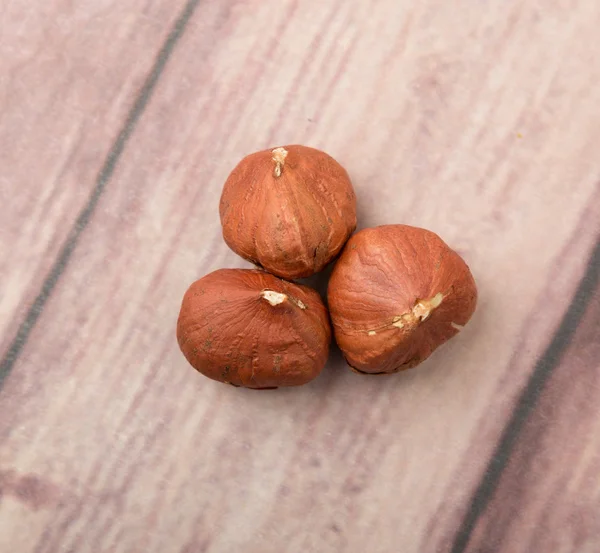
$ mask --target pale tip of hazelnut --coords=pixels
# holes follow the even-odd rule
[[[373,336],[377,334],[376,331],[372,330],[367,332],[368,336]]]
[[[272,150],[272,158],[275,163],[274,176],[276,177],[280,177],[282,172],[284,163],[289,151],[282,147],[279,147]]]
[[[275,306],[280,304],[284,302],[288,297],[284,294],[280,293],[270,290],[265,290],[261,293],[261,297],[265,299],[270,305]]]
[[[402,328],[404,327],[404,323],[402,319],[402,316],[395,316],[391,325],[397,328]]]
[[[461,325],[454,322],[451,322],[450,324],[452,327],[453,328],[457,330],[457,331],[461,331],[464,327],[464,325]]]
[[[419,300],[416,304],[412,309],[413,315],[422,321],[425,321],[429,316],[433,310],[441,305],[443,298],[443,293],[438,293],[431,298],[427,300]]]
[[[433,308],[437,308],[442,303],[443,299],[443,295],[440,291],[434,297],[429,300],[430,306]]]

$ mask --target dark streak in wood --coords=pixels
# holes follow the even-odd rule
[[[546,383],[560,362],[574,335],[584,315],[589,302],[597,288],[600,271],[600,238],[592,254],[585,274],[553,340],[536,365],[535,369],[514,410],[486,470],[485,474],[476,490],[467,513],[457,534],[451,550],[452,553],[462,553],[467,548],[472,532],[495,492],[515,446],[528,418],[533,411]]]
[[[80,213],[47,277],[44,281],[41,289],[25,317],[0,364],[0,389],[27,341],[30,334],[62,274],[67,266],[83,232],[91,220],[98,203],[133,132],[148,103],[162,72],[200,0],[189,0],[157,56],[155,63],[148,77],[144,83],[122,129],[118,135],[97,178],[95,186],[86,205]]]
[[[561,363],[555,370],[542,391],[534,412],[525,425],[501,478],[497,491],[474,530],[467,550],[472,551],[488,550],[517,552],[540,551],[597,551],[600,544],[600,513],[597,508],[598,473],[600,469],[600,453],[597,446],[598,410],[597,392],[600,381],[600,339],[600,295],[596,295],[590,303]]]
[[[33,474],[19,474],[13,470],[0,471],[0,497],[12,497],[18,500],[28,507],[35,511],[41,509],[55,506],[60,495],[60,488],[56,485]]]

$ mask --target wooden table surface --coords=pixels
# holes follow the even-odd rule
[[[600,541],[600,3],[596,0],[332,0],[132,0],[128,1],[8,0],[0,5],[0,553],[320,553],[599,552]],[[175,325],[182,294],[192,281],[219,267],[247,267],[222,241],[218,213],[219,192],[231,168],[248,152],[287,143],[302,143],[326,150],[348,168],[358,196],[360,227],[400,222],[434,229],[469,262],[481,292],[477,313],[464,331],[417,369],[387,377],[365,377],[350,372],[336,350],[321,377],[305,387],[265,392],[236,389],[204,379],[187,365],[176,344]],[[312,281],[322,289],[327,276]]]

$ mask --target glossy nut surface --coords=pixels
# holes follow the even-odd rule
[[[333,270],[328,289],[328,302],[336,340],[351,367],[358,372],[373,374],[390,373],[413,367],[426,359],[437,348],[459,332],[469,320],[476,307],[477,291],[474,279],[466,263],[434,233],[424,229],[402,225],[387,225],[360,231],[349,240]]]
[[[356,197],[346,170],[329,155],[316,149],[299,145],[292,145],[262,151],[247,156],[236,166],[225,183],[220,203],[220,214],[224,239],[231,249],[244,258],[283,278],[292,279],[309,276],[320,271],[339,253],[356,226]]]
[[[192,284],[184,296],[177,324],[177,337],[180,348],[192,366],[209,378],[234,385],[252,388],[269,388],[300,385],[308,382],[318,376],[327,360],[331,338],[331,330],[326,309],[318,294],[310,288],[284,281],[260,270],[222,269],[209,274]]]

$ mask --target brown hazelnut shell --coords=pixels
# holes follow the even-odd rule
[[[193,367],[209,378],[234,385],[252,388],[270,388],[305,384],[318,376],[327,361],[331,336],[331,331],[327,311],[317,292],[305,286],[287,282],[260,270],[222,269],[209,274],[192,284],[184,295],[177,325],[177,339],[182,352]]]
[[[299,145],[291,145],[259,152],[246,156],[234,169],[225,183],[220,203],[220,213],[224,239],[231,249],[244,258],[283,278],[292,279],[310,276],[320,271],[337,256],[356,227],[356,197],[346,170],[329,155],[316,149]]]
[[[361,230],[349,240],[334,268],[328,287],[328,302],[336,340],[350,366],[358,372],[372,374],[392,373],[413,367],[426,359],[437,348],[459,332],[469,320],[476,307],[477,291],[474,279],[466,263],[434,233],[424,229],[403,225],[389,225]]]

